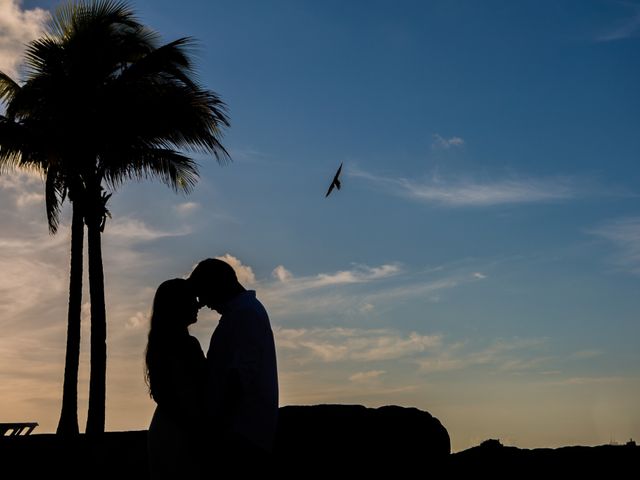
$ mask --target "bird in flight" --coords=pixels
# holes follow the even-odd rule
[[[335,175],[331,184],[325,196],[325,198],[329,196],[333,190],[335,186],[339,191],[341,187],[341,181],[340,183],[339,177],[341,173],[342,167],[342,162],[341,164]]]

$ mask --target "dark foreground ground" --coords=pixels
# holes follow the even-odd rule
[[[285,407],[281,409],[280,426],[272,470],[275,478],[308,478],[325,477],[338,478],[388,475],[392,478],[578,478],[583,476],[606,478],[640,478],[640,446],[567,447],[555,449],[524,449],[502,446],[495,441],[450,455],[450,441],[446,429],[431,415],[416,409],[393,407],[369,409],[359,406],[323,405],[310,407]],[[83,435],[73,441],[61,439],[51,434],[34,434],[23,437],[0,437],[0,479],[97,478],[144,480],[148,478],[146,443],[146,431],[109,432],[97,440]],[[215,466],[216,458],[212,451],[211,462]],[[232,478],[228,475],[216,475],[216,478]]]

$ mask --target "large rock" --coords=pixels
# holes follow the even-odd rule
[[[389,468],[406,471],[431,465],[435,467],[441,466],[448,458],[450,453],[450,439],[447,431],[438,420],[426,412],[413,408],[386,406],[375,409],[357,405],[319,405],[315,406],[289,406],[280,408],[279,426],[275,455],[279,471],[290,473],[312,465],[316,471],[333,472],[348,470],[355,472],[373,472]]]
[[[389,406],[376,409],[347,405],[320,405],[316,406],[288,406],[280,409],[279,427],[273,469],[276,478],[315,478],[318,473],[340,478],[347,473],[378,473],[392,468],[396,478],[409,478],[417,469],[433,473],[449,457],[450,445],[448,433],[439,421],[426,412],[411,408]],[[42,479],[57,478],[144,480],[148,478],[147,431],[130,432],[108,432],[103,437],[95,439],[82,435],[75,440],[65,440],[52,434],[36,434],[20,437],[0,437],[0,478]],[[219,461],[214,450],[210,457],[213,466]],[[266,474],[266,469],[256,466]]]

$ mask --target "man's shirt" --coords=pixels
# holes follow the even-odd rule
[[[272,451],[277,426],[278,404],[278,384],[276,354],[273,334],[267,313],[262,304],[257,300],[255,291],[245,291],[233,298],[225,307],[221,318],[212,336],[207,358],[209,368],[210,406],[215,428],[221,428],[233,434],[238,434],[267,451]]]

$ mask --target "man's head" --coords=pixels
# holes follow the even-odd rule
[[[227,302],[239,292],[245,290],[238,281],[233,267],[224,261],[217,259],[210,258],[202,261],[198,264],[190,275],[188,280],[194,293],[198,298],[200,306],[206,306],[221,313],[221,310]]]

